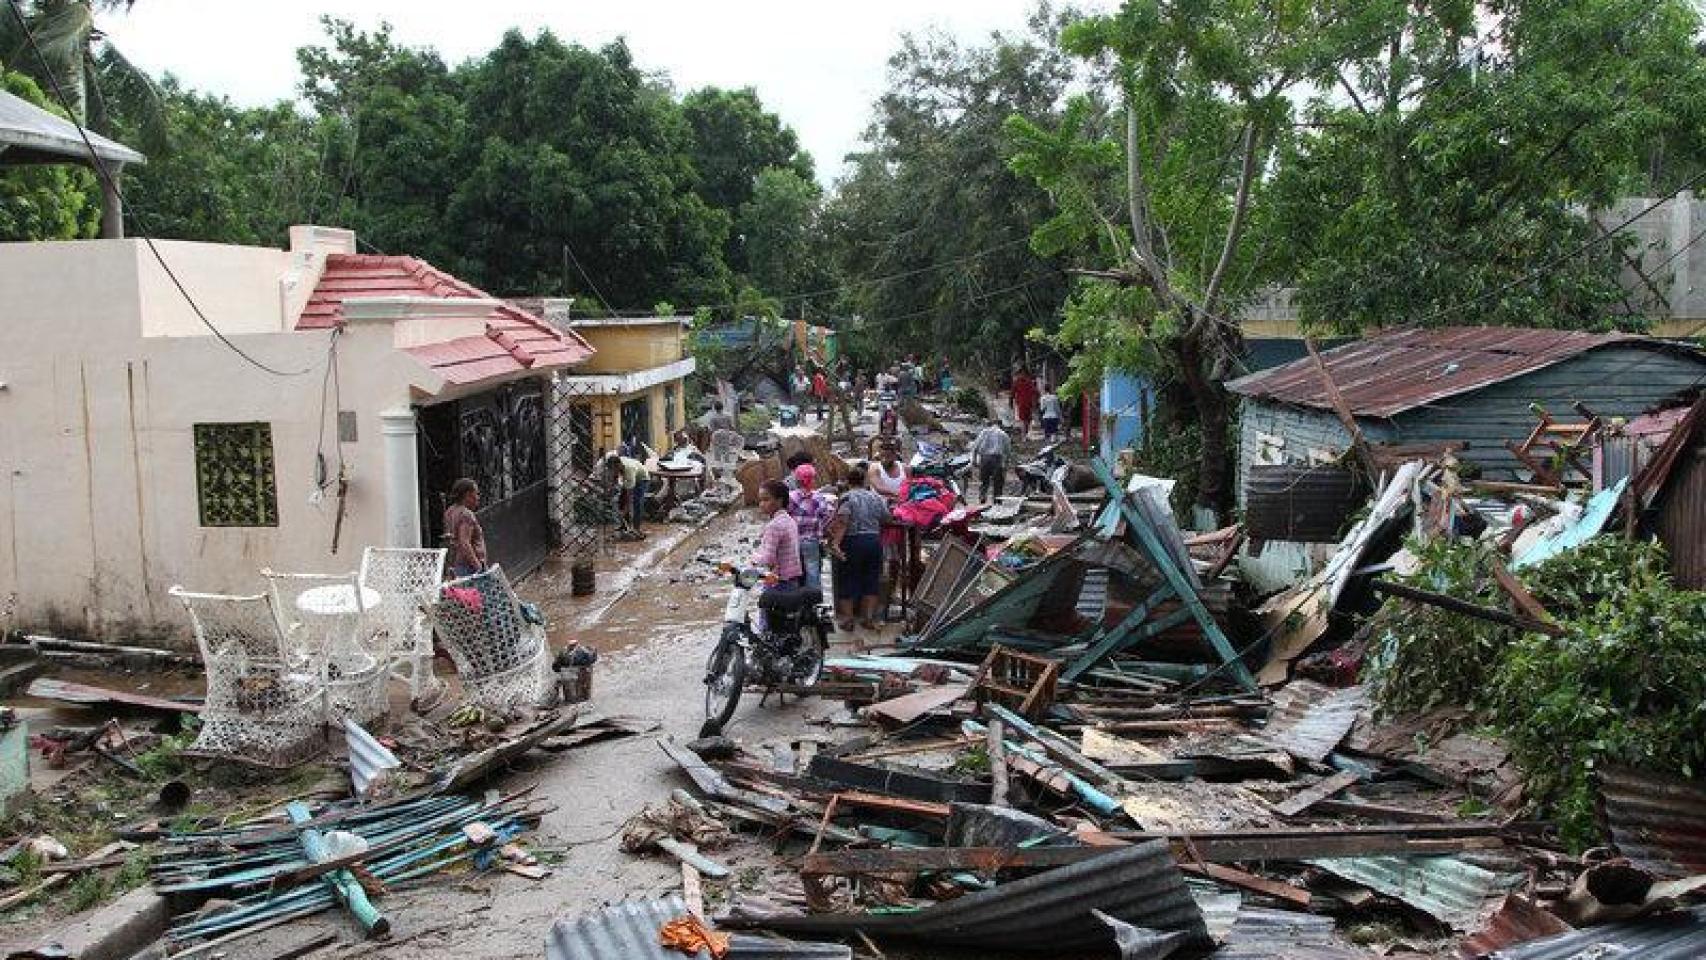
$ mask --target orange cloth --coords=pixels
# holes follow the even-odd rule
[[[659,945],[690,955],[696,954],[701,950],[707,950],[715,960],[722,960],[729,951],[731,939],[730,935],[716,932],[709,928],[701,918],[688,914],[668,922],[659,930]]]

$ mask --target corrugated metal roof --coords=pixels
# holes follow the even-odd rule
[[[1610,960],[1615,957],[1637,960],[1698,960],[1706,955],[1706,907],[1698,907],[1693,910],[1588,928],[1499,950],[1482,956],[1486,960]]]
[[[1371,960],[1373,954],[1345,944],[1337,937],[1334,920],[1330,917],[1245,906],[1241,908],[1223,946],[1209,956],[1214,960]]]
[[[1481,956],[1503,947],[1527,942],[1572,931],[1572,926],[1526,897],[1513,893],[1503,898],[1483,929],[1465,940],[1460,951],[1464,956]]]
[[[89,144],[85,144],[75,125],[66,119],[8,92],[0,91],[0,156],[8,165],[26,162],[65,162],[88,163],[90,144],[103,161],[125,164],[146,164],[146,159],[142,154],[122,144],[87,130]]]
[[[1452,396],[1459,395],[1539,370],[1589,351],[1613,345],[1631,345],[1701,354],[1698,349],[1685,344],[1626,334],[1597,334],[1575,331],[1488,327],[1457,327],[1430,329],[1402,329],[1385,332],[1323,353],[1321,357],[1353,415],[1387,418]],[[1244,396],[1329,410],[1333,409],[1312,358],[1306,358],[1227,383],[1227,389]]]
[[[1328,543],[1339,541],[1353,511],[1366,499],[1368,491],[1351,471],[1335,465],[1251,464],[1245,491],[1245,530],[1252,539]]]
[[[1492,898],[1503,894],[1522,882],[1521,874],[1499,874],[1454,857],[1365,856],[1361,857],[1312,859],[1307,862],[1337,876],[1399,900],[1459,930],[1478,929],[1484,914],[1489,912]]]
[[[546,960],[685,960],[689,955],[660,946],[658,935],[663,925],[687,913],[685,902],[678,894],[647,901],[636,900],[610,905],[575,918],[556,920],[546,938]],[[727,960],[851,960],[852,950],[843,944],[813,943],[737,934],[733,936]],[[692,960],[710,960],[710,952],[701,950]]]
[[[580,363],[595,352],[576,332],[557,329],[543,320],[508,303],[501,303],[484,313],[485,334],[410,347],[404,351],[454,384],[467,384],[529,370],[543,370]],[[445,299],[491,299],[486,293],[414,257],[355,254],[329,254],[324,271],[298,319],[297,329],[326,329],[342,323],[344,303],[348,299],[388,296],[406,296]]]
[[[992,890],[970,894],[907,914],[782,916],[765,919],[761,925],[775,930],[836,934],[854,932],[929,940],[934,944],[1009,950],[1108,951],[1114,942],[1111,931],[1090,915],[1094,909],[1136,926],[1165,931],[1178,930],[1189,933],[1188,945],[1200,948],[1211,944],[1204,922],[1165,841],[1151,841],[1079,863],[1003,884]]]
[[[373,786],[389,771],[401,767],[400,760],[389,750],[353,719],[345,718],[342,723],[348,747],[352,781],[357,797],[365,797]]]
[[[1619,768],[1602,768],[1597,774],[1599,789],[1599,813],[1604,830],[1618,851],[1637,865],[1662,876],[1681,877],[1706,873],[1706,784]]]
[[[1275,695],[1268,716],[1267,725],[1258,735],[1259,739],[1297,758],[1317,762],[1324,760],[1346,736],[1367,704],[1367,693],[1360,685],[1336,690],[1307,679],[1290,682]]]

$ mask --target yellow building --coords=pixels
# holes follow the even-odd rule
[[[695,361],[685,353],[690,316],[591,318],[573,316],[568,299],[516,300],[561,329],[572,330],[597,350],[592,359],[578,366],[572,375],[559,377],[559,396],[568,396],[573,447],[583,469],[592,467],[592,459],[636,438],[661,454],[669,450],[671,434],[687,424],[684,380],[695,371]]]

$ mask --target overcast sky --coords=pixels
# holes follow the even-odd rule
[[[667,73],[680,92],[707,85],[756,88],[765,104],[795,129],[817,162],[820,180],[831,181],[868,122],[870,105],[885,85],[887,61],[903,33],[938,26],[966,40],[979,41],[994,30],[1020,32],[1034,0],[867,0],[851,3],[767,0],[640,0],[532,2],[517,0],[320,0],[137,0],[131,13],[107,13],[100,22],[118,48],[150,73],[169,71],[194,88],[226,95],[247,106],[293,97],[298,74],[294,49],[321,40],[317,17],[326,11],[367,28],[388,20],[403,44],[435,47],[452,65],[490,50],[507,28],[518,27],[530,35],[545,26],[563,38],[593,47],[625,35],[641,69]],[[1079,5],[1096,9],[1111,3],[1091,2]]]

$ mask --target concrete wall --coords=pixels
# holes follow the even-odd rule
[[[1653,332],[1669,336],[1700,337],[1706,318],[1706,242],[1696,242],[1706,225],[1706,203],[1687,190],[1669,199],[1624,229],[1636,239],[1627,252],[1639,263],[1640,269],[1625,267],[1620,281],[1638,310],[1662,326]],[[1603,227],[1614,227],[1651,206],[1656,198],[1626,198],[1595,218]]]
[[[310,503],[318,438],[323,426],[330,469],[336,471],[337,406],[328,395],[321,424],[322,376],[330,332],[237,334],[231,338],[246,351],[281,370],[312,369],[308,375],[282,378],[260,372],[210,336],[178,335],[184,319],[164,297],[153,256],[137,241],[0,244],[0,464],[0,610],[16,605],[0,628],[24,627],[121,639],[189,641],[186,617],[165,593],[172,584],[213,592],[254,592],[262,588],[258,567],[325,572],[356,569],[363,546],[385,543],[385,448],[378,413],[412,401],[411,379],[424,372],[392,348],[390,327],[353,325],[337,345],[343,409],[356,413],[357,439],[342,449],[351,478],[339,553],[330,553],[336,499]],[[195,423],[263,421],[272,424],[279,524],[270,528],[201,528],[192,435]],[[225,283],[232,270],[256,280],[267,261],[282,269],[287,257],[280,250],[180,257],[166,255],[211,320],[223,330],[257,329],[278,321],[279,283]],[[166,335],[142,337],[146,328]]]
[[[577,323],[571,328],[597,350],[595,355],[576,370],[576,374],[599,374],[635,372],[681,360],[684,356],[685,330],[677,321],[639,323]]]

